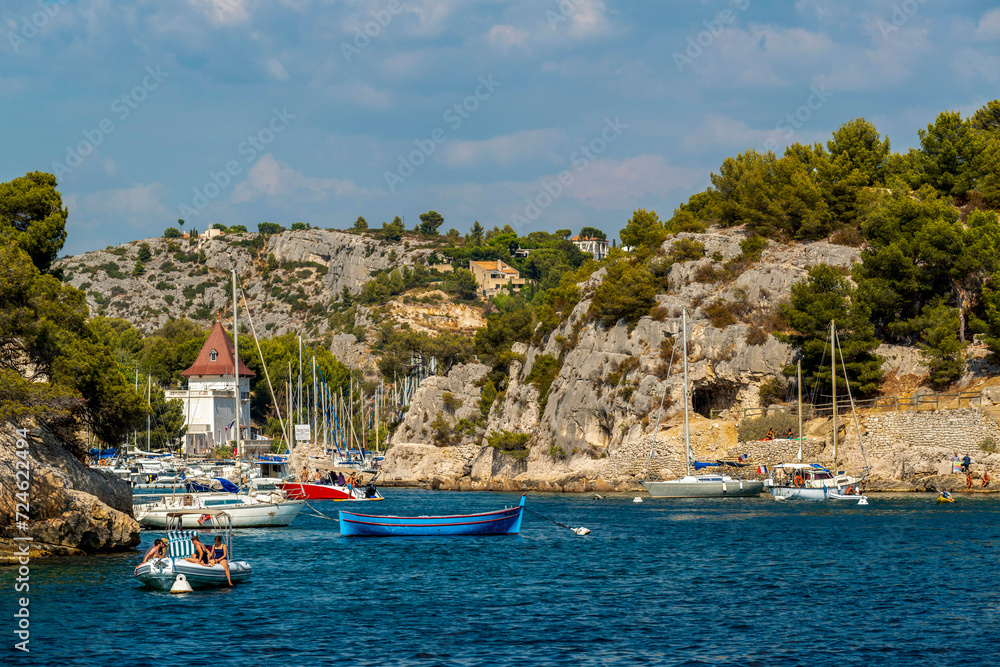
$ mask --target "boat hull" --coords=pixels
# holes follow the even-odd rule
[[[853,494],[849,495],[845,493],[848,484],[840,486],[834,486],[818,488],[804,488],[792,486],[774,486],[768,487],[768,491],[776,497],[783,497],[788,499],[807,500],[816,500],[820,501],[827,500],[852,499],[858,499],[860,496]]]
[[[513,535],[519,533],[522,515],[523,505],[494,512],[466,515],[411,517],[381,516],[365,515],[340,511],[340,533],[345,536],[449,536],[472,535]]]
[[[258,527],[287,527],[298,515],[305,503],[301,499],[277,503],[264,503],[252,505],[226,505],[225,510],[232,518],[232,526],[237,528]],[[177,511],[176,507],[156,508],[137,511],[136,517],[140,524],[147,528],[165,528],[167,524],[167,513]],[[182,528],[189,529],[205,528],[204,524],[198,524],[199,516],[183,516]]]
[[[136,579],[144,585],[159,590],[169,591],[173,585],[178,574],[184,574],[192,588],[205,588],[229,585],[221,563],[210,567],[174,558],[163,558],[152,560],[139,566],[135,575]],[[247,580],[252,574],[252,568],[244,561],[229,562],[230,577],[234,585]]]
[[[384,500],[377,490],[373,497],[366,497],[365,487],[356,487],[349,492],[347,487],[328,484],[292,482],[286,482],[275,485],[283,490],[288,498],[300,500],[366,501]]]
[[[681,480],[669,480],[671,481],[644,482],[643,485],[653,498],[700,498],[733,497],[757,497],[764,491],[764,482],[753,480],[736,480],[701,482],[689,482]]]

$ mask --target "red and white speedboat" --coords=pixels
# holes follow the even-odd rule
[[[374,484],[360,485],[352,487],[324,482],[303,482],[291,481],[275,484],[278,488],[282,489],[289,499],[298,500],[302,499],[311,500],[360,501],[372,501],[384,499]]]

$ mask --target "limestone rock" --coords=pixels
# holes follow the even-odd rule
[[[131,549],[140,543],[140,526],[132,516],[132,493],[127,483],[108,474],[88,468],[63,449],[49,432],[31,428],[29,435],[28,461],[30,474],[28,531],[22,532],[13,525],[17,509],[16,484],[17,462],[22,461],[17,454],[17,437],[14,425],[6,422],[0,429],[0,562],[9,561],[14,548],[12,538],[27,535],[33,538],[33,555],[55,555],[88,554]]]
[[[490,369],[485,365],[474,362],[467,364],[457,365],[450,370],[446,376],[435,376],[425,379],[415,391],[402,423],[393,434],[391,442],[430,442],[432,427],[438,413],[451,425],[456,425],[463,418],[473,422],[481,418],[480,399],[482,390],[477,384]],[[478,434],[463,434],[461,445],[478,442]],[[445,404],[445,394],[450,394],[452,404],[458,406],[452,409]]]

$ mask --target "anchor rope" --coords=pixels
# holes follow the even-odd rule
[[[529,508],[525,507],[523,509],[528,512],[534,515],[551,522],[559,526],[566,528],[570,530],[575,530],[575,529],[562,523],[541,514]]]

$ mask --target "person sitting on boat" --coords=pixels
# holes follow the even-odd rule
[[[167,555],[168,541],[169,540],[157,538],[154,542],[152,547],[147,551],[139,566],[154,558],[163,558]],[[138,569],[138,566],[136,566],[136,573]]]
[[[216,563],[221,564],[225,573],[230,586],[232,586],[232,583],[228,566],[228,550],[226,546],[223,542],[221,536],[216,536],[214,544],[211,551],[209,565],[213,567]]]
[[[198,536],[193,536],[191,540],[195,548],[195,554],[191,557],[184,558],[185,561],[202,565],[208,566],[209,562],[209,550],[206,546],[202,544]]]
[[[947,500],[950,500],[952,496],[951,496],[950,492],[946,490],[942,490],[940,494],[940,498]]]
[[[336,484],[339,486],[344,486],[346,485],[346,481],[344,476],[342,472],[340,473],[339,473],[337,477]]]
[[[770,429],[769,429],[764,439],[765,440],[769,441],[774,440],[775,436],[774,429],[772,428]]]

